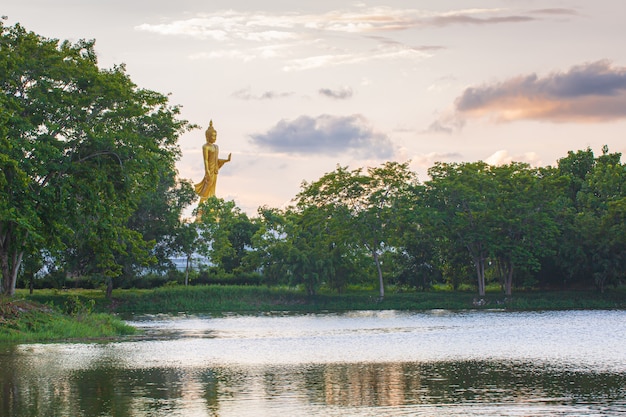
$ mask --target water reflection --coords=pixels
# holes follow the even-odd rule
[[[526,363],[509,364],[498,362],[441,362],[423,364],[417,363],[331,364],[293,367],[213,368],[196,370],[162,369],[126,369],[102,367],[43,377],[40,373],[16,372],[15,367],[3,368],[0,403],[2,416],[187,416],[276,415],[281,412],[291,415],[323,415],[325,410],[359,410],[365,415],[376,410],[392,410],[413,415],[432,406],[444,407],[451,415],[464,415],[476,405],[498,409],[506,405],[508,410],[555,409],[568,410],[578,415],[610,415],[615,412],[626,412],[626,375],[620,374],[562,371]]]
[[[144,324],[155,331],[150,340],[97,344],[44,344],[0,346],[0,416],[113,416],[117,417],[180,416],[372,416],[377,415],[404,416],[550,416],[554,415],[609,416],[626,413],[626,371],[614,361],[623,357],[626,344],[619,345],[618,350],[592,350],[586,344],[616,347],[625,336],[614,331],[622,326],[626,314],[607,311],[604,340],[594,339],[598,334],[569,343],[575,349],[597,352],[592,361],[581,360],[574,350],[559,353],[568,360],[552,360],[558,355],[550,349],[568,344],[545,343],[546,360],[536,360],[536,353],[522,342],[537,330],[528,324],[528,315],[458,315],[430,317],[418,315],[354,316],[329,315],[284,317],[276,322],[267,317],[233,317],[225,319],[194,318],[173,320],[160,318]],[[481,352],[447,360],[394,360],[398,356],[387,351],[392,346],[401,349],[422,339],[421,350],[435,346],[428,336],[436,332],[435,340],[442,340],[442,332],[449,336],[439,351],[453,352],[449,346],[466,342],[465,331],[473,335],[473,324],[492,317],[508,320],[507,326],[514,325],[520,335],[505,346],[498,339],[484,338]],[[598,326],[598,314],[567,313],[557,319],[562,327],[558,338],[568,337],[567,326],[586,329],[591,325]],[[233,360],[232,352],[210,350],[231,348],[231,342],[248,348],[236,351],[251,356],[271,343],[275,346],[273,362],[266,360],[267,353],[258,352],[262,360]],[[309,348],[322,346],[313,339],[329,344],[324,353],[334,349],[345,349],[353,356],[337,355],[326,361],[312,361],[319,356],[302,354]],[[554,315],[532,316],[541,329],[556,329]],[[380,344],[362,344],[350,351],[349,344],[364,343],[363,334]],[[494,348],[506,348],[507,360],[491,353]],[[296,352],[302,359],[296,362],[291,348],[298,343],[305,345]],[[155,324],[158,320],[168,322],[159,336]],[[374,350],[366,355],[355,355],[359,348]],[[164,334],[177,334],[173,340],[163,340]],[[415,357],[415,350],[405,350],[405,356]],[[376,355],[381,360],[360,360]],[[476,349],[472,343],[465,349]]]

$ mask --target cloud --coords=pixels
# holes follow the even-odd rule
[[[234,92],[231,97],[237,98],[243,100],[269,100],[274,99],[285,98],[293,96],[295,94],[292,92],[283,92],[267,91],[259,95],[253,95],[249,87]]]
[[[425,181],[429,180],[428,171],[436,162],[458,162],[464,159],[462,153],[452,152],[441,152],[419,153],[418,154],[410,153],[405,148],[400,152],[403,157],[396,160],[405,160],[408,162],[411,169],[418,174],[419,181]]]
[[[274,14],[266,12],[243,12],[232,10],[223,10],[207,14],[201,14],[185,20],[176,20],[168,23],[152,24],[146,23],[136,26],[135,30],[157,33],[165,35],[180,35],[202,39],[210,39],[221,41],[240,39],[255,42],[282,41],[299,37],[307,31],[323,32],[366,33],[404,30],[432,26],[444,26],[458,24],[471,24],[480,25],[506,23],[515,23],[536,20],[536,17],[512,14],[505,9],[463,9],[444,12],[433,12],[425,10],[384,7],[355,6],[352,10],[336,10],[321,14],[278,13]],[[565,9],[544,9],[543,13],[564,13]]]
[[[482,25],[508,23],[519,23],[537,20],[536,18],[529,16],[521,16],[519,15],[503,16],[477,17],[465,14],[451,14],[453,15],[439,16],[435,17],[429,20],[429,24],[436,26],[446,26],[454,24],[463,24]]]
[[[547,8],[545,9],[541,9],[533,10],[529,13],[534,14],[556,15],[563,16],[576,16],[580,14],[575,10],[574,9],[558,8]]]
[[[256,58],[282,58],[290,60],[283,66],[284,70],[302,70],[324,66],[346,65],[373,59],[411,59],[428,57],[443,47],[435,45],[407,45],[389,37],[395,33],[408,30],[455,25],[484,25],[508,23],[521,23],[541,19],[542,13],[513,13],[506,9],[462,9],[443,12],[387,7],[369,7],[362,5],[356,5],[347,10],[335,10],[324,13],[313,14],[289,12],[276,13],[266,12],[248,12],[232,10],[222,10],[206,14],[199,14],[191,18],[158,23],[146,23],[136,26],[135,30],[170,36],[181,36],[202,40],[208,40],[227,45],[227,49],[212,48],[210,53],[203,52],[192,54],[193,59],[229,57],[249,61]],[[381,38],[381,32],[389,35]],[[372,48],[372,42],[379,47]]]
[[[322,88],[318,90],[318,93],[323,96],[333,99],[340,100],[350,99],[353,95],[353,90],[349,87],[342,87],[336,90],[328,88]]]
[[[487,158],[486,157],[485,162],[491,165],[496,165],[496,166],[509,164],[513,162],[524,162],[528,163],[532,166],[541,166],[542,162],[538,154],[534,152],[529,152],[519,155],[512,155],[506,150],[498,150]]]
[[[184,20],[178,20],[167,23],[155,24],[142,24],[135,27],[136,30],[157,33],[163,35],[170,35],[185,36],[204,40],[209,39],[218,41],[239,40],[259,42],[283,41],[296,37],[293,27],[288,16],[274,16],[263,13],[246,13],[228,10],[207,14],[200,14],[195,17]]]
[[[315,118],[303,115],[294,120],[282,120],[265,133],[251,135],[252,142],[260,147],[279,152],[299,154],[324,155],[332,156],[343,153],[352,153],[362,158],[390,158],[393,154],[393,145],[390,140],[385,134],[375,131],[364,116],[360,115],[344,116],[335,116],[324,114]]]
[[[424,133],[438,133],[451,134],[454,132],[454,128],[450,125],[441,120],[434,120],[429,126]]]
[[[432,122],[427,129],[420,133],[451,134],[454,132],[462,129],[465,124],[465,119],[455,112],[453,111],[446,111],[441,114],[438,119]]]
[[[393,46],[387,45],[372,49],[361,51],[351,51],[343,53],[332,53],[320,55],[315,55],[290,60],[283,68],[284,71],[298,71],[309,70],[324,67],[331,67],[343,65],[356,64],[364,62],[377,60],[388,61],[399,59],[418,59],[431,57],[432,53],[416,48],[410,47],[399,43]]]
[[[571,67],[567,72],[554,72],[542,78],[534,74],[520,76],[496,83],[466,88],[455,101],[453,114],[441,117],[432,124],[430,130],[450,132],[462,125],[462,122],[470,118],[485,118],[497,122],[511,122],[521,120],[533,120],[555,122],[571,122],[588,123],[612,121],[626,118],[626,67],[616,67],[606,60]]]

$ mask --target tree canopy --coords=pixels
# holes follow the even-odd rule
[[[119,256],[129,255],[148,263],[153,242],[145,240],[140,232],[131,228],[128,222],[146,194],[156,190],[164,176],[171,176],[180,153],[177,143],[178,135],[192,126],[178,118],[179,107],[169,105],[166,95],[137,87],[126,73],[123,65],[101,70],[98,66],[93,40],[81,40],[75,43],[46,38],[26,30],[18,24],[7,28],[0,22],[1,111],[0,116],[0,162],[2,169],[0,180],[0,261],[3,292],[12,295],[23,256],[37,256],[44,247],[58,263],[64,263],[77,273],[95,272],[112,278],[123,272]]]

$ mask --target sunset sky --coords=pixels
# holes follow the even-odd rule
[[[426,170],[436,161],[459,162],[483,160],[492,163],[523,161],[536,165],[553,165],[569,151],[590,147],[598,155],[605,143],[611,151],[626,152],[626,2],[614,0],[588,0],[330,1],[152,0],[3,0],[0,10],[5,26],[18,22],[30,30],[47,37],[72,40],[95,39],[101,68],[124,63],[132,80],[141,87],[170,94],[171,103],[182,105],[182,118],[203,127],[181,136],[182,159],[178,162],[179,176],[199,182],[203,175],[201,148],[209,119],[214,121],[222,158],[232,152],[232,162],[221,168],[216,195],[234,202],[252,215],[259,206],[282,207],[295,197],[303,181],[313,181],[339,165],[353,168],[378,165],[388,160],[409,161],[421,180],[427,180]]]

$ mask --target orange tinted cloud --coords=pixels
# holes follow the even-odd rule
[[[608,60],[573,67],[567,72],[554,73],[542,78],[534,74],[510,79],[500,83],[467,88],[455,102],[456,113],[460,118],[485,117],[500,122],[508,122],[518,120],[540,120],[556,122],[601,122],[626,118],[626,67],[615,67]]]

